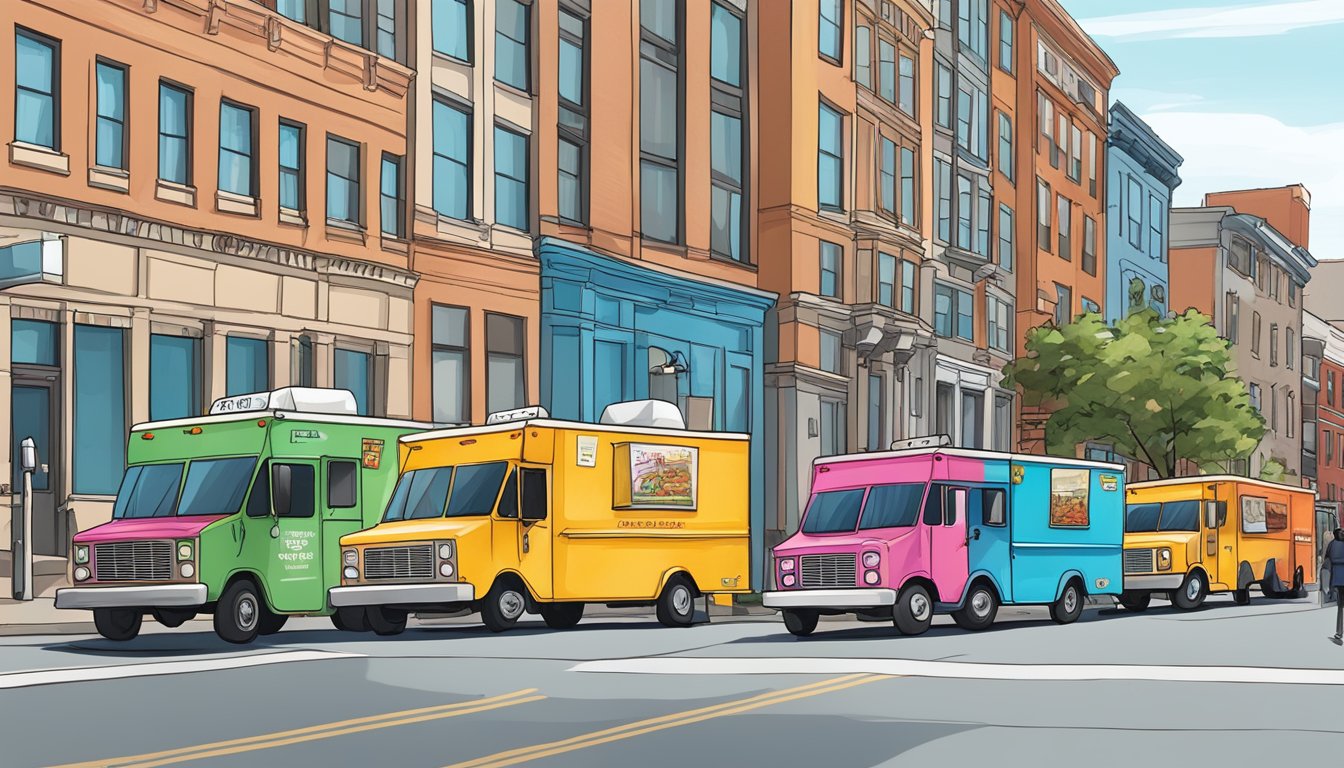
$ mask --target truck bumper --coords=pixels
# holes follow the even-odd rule
[[[174,584],[172,585],[112,587],[89,587],[65,588],[57,590],[55,598],[55,607],[59,609],[184,607],[203,606],[207,600],[207,587],[203,584]]]
[[[475,599],[473,586],[466,583],[447,584],[411,584],[338,587],[329,590],[329,600],[332,607],[345,607],[379,605],[434,605],[467,602]]]
[[[1178,589],[1185,579],[1185,574],[1175,574],[1173,575],[1161,575],[1125,576],[1123,582],[1125,591],[1146,591]]]
[[[763,593],[763,606],[774,608],[844,609],[848,610],[890,606],[895,604],[897,594],[895,590],[880,588],[866,589],[804,589],[785,591],[773,591]]]

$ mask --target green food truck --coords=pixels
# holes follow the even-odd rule
[[[127,465],[110,522],[80,533],[73,540],[71,587],[56,591],[56,608],[93,611],[96,628],[104,638],[127,641],[138,635],[146,612],[165,626],[176,627],[202,613],[211,613],[218,636],[239,645],[280,630],[289,615],[331,615],[338,629],[368,630],[363,614],[333,614],[327,603],[327,589],[340,584],[339,538],[377,523],[397,480],[397,439],[431,425],[358,416],[353,394],[346,390],[296,387],[219,399],[205,416],[142,424],[131,429]],[[373,626],[374,631],[401,629]]]

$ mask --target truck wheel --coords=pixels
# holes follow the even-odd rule
[[[933,617],[933,601],[927,589],[917,583],[904,587],[898,596],[893,611],[893,622],[898,631],[904,635],[920,635],[927,631],[931,625]]]
[[[1149,607],[1151,600],[1151,593],[1145,592],[1128,592],[1123,592],[1118,598],[1119,604],[1127,610],[1136,613],[1145,611]]]
[[[408,615],[407,611],[387,608],[383,606],[371,606],[366,610],[367,624],[377,636],[393,636],[402,633],[405,629]]]
[[[980,631],[989,628],[994,622],[999,605],[999,601],[993,589],[983,584],[976,584],[970,591],[963,606],[952,614],[954,622],[963,629],[974,631]]]
[[[189,610],[169,608],[156,608],[151,612],[154,619],[163,626],[171,628],[175,628],[194,618],[197,615],[195,610]]]
[[[1065,587],[1057,601],[1050,606],[1050,614],[1055,623],[1063,625],[1075,622],[1082,615],[1084,599],[1082,592],[1075,581],[1070,581]]]
[[[480,604],[480,611],[483,623],[492,632],[502,632],[514,626],[525,611],[527,601],[526,596],[522,590],[506,580],[497,580]]]
[[[221,596],[217,604],[214,615],[214,628],[218,636],[227,642],[235,644],[247,644],[255,640],[260,628],[261,619],[268,611],[255,586],[250,581],[237,581],[228,587]]]
[[[581,620],[585,607],[584,603],[552,603],[539,605],[539,611],[547,626],[553,629],[569,629],[575,627]]]
[[[806,637],[814,632],[819,620],[819,615],[815,610],[799,609],[784,609],[782,612],[783,620],[787,630],[792,634],[799,637]]]
[[[332,623],[339,631],[354,632],[365,632],[370,631],[366,608],[361,607],[340,607],[331,616]]]
[[[684,575],[679,574],[669,579],[657,601],[656,614],[658,621],[666,627],[687,627],[692,624],[694,617],[694,589]]]
[[[1235,605],[1249,605],[1251,601],[1250,592],[1249,588],[1244,589],[1234,590],[1232,594]]]
[[[1208,585],[1201,571],[1193,570],[1186,577],[1179,589],[1171,593],[1172,602],[1179,608],[1183,610],[1193,610],[1200,607],[1204,602],[1208,593]]]
[[[93,611],[95,627],[99,634],[106,639],[116,641],[128,641],[135,638],[139,633],[142,626],[143,616],[138,610],[121,608],[100,608]]]
[[[289,615],[275,613],[268,610],[262,616],[258,624],[258,635],[272,635],[279,632],[285,625]]]

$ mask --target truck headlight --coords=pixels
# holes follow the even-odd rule
[[[438,546],[438,555],[440,559],[447,560],[452,558],[454,549],[452,542],[444,542]]]
[[[74,555],[75,562],[78,564],[83,564],[88,562],[89,558],[89,549],[88,545],[76,545]]]
[[[181,576],[184,578],[192,578],[195,573],[194,565],[190,562],[186,562],[181,565],[180,570]]]
[[[779,567],[781,571],[790,571],[794,570],[795,562],[793,558],[786,558],[779,560]]]
[[[343,550],[343,563],[347,566],[355,566],[358,562],[358,554],[357,550],[351,549]]]
[[[863,565],[867,568],[876,568],[880,563],[880,554],[875,551],[871,551],[863,553],[862,558]]]
[[[357,568],[352,566],[348,566],[344,568],[343,573],[344,578],[351,580],[357,580],[359,577],[359,572]]]
[[[178,543],[177,552],[177,557],[179,561],[190,560],[192,559],[194,550],[191,542],[186,541]]]
[[[77,581],[85,581],[89,579],[91,574],[89,568],[81,566],[74,569],[74,579]]]
[[[452,577],[454,573],[454,569],[451,562],[443,562],[440,566],[440,572],[443,577]]]
[[[1157,561],[1158,569],[1163,571],[1170,570],[1172,565],[1171,552],[1170,548],[1160,548],[1157,552]]]

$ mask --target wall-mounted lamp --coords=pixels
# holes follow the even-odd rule
[[[682,352],[676,351],[664,362],[660,364],[656,364],[650,367],[650,373],[666,375],[676,375],[689,372],[689,364]]]

